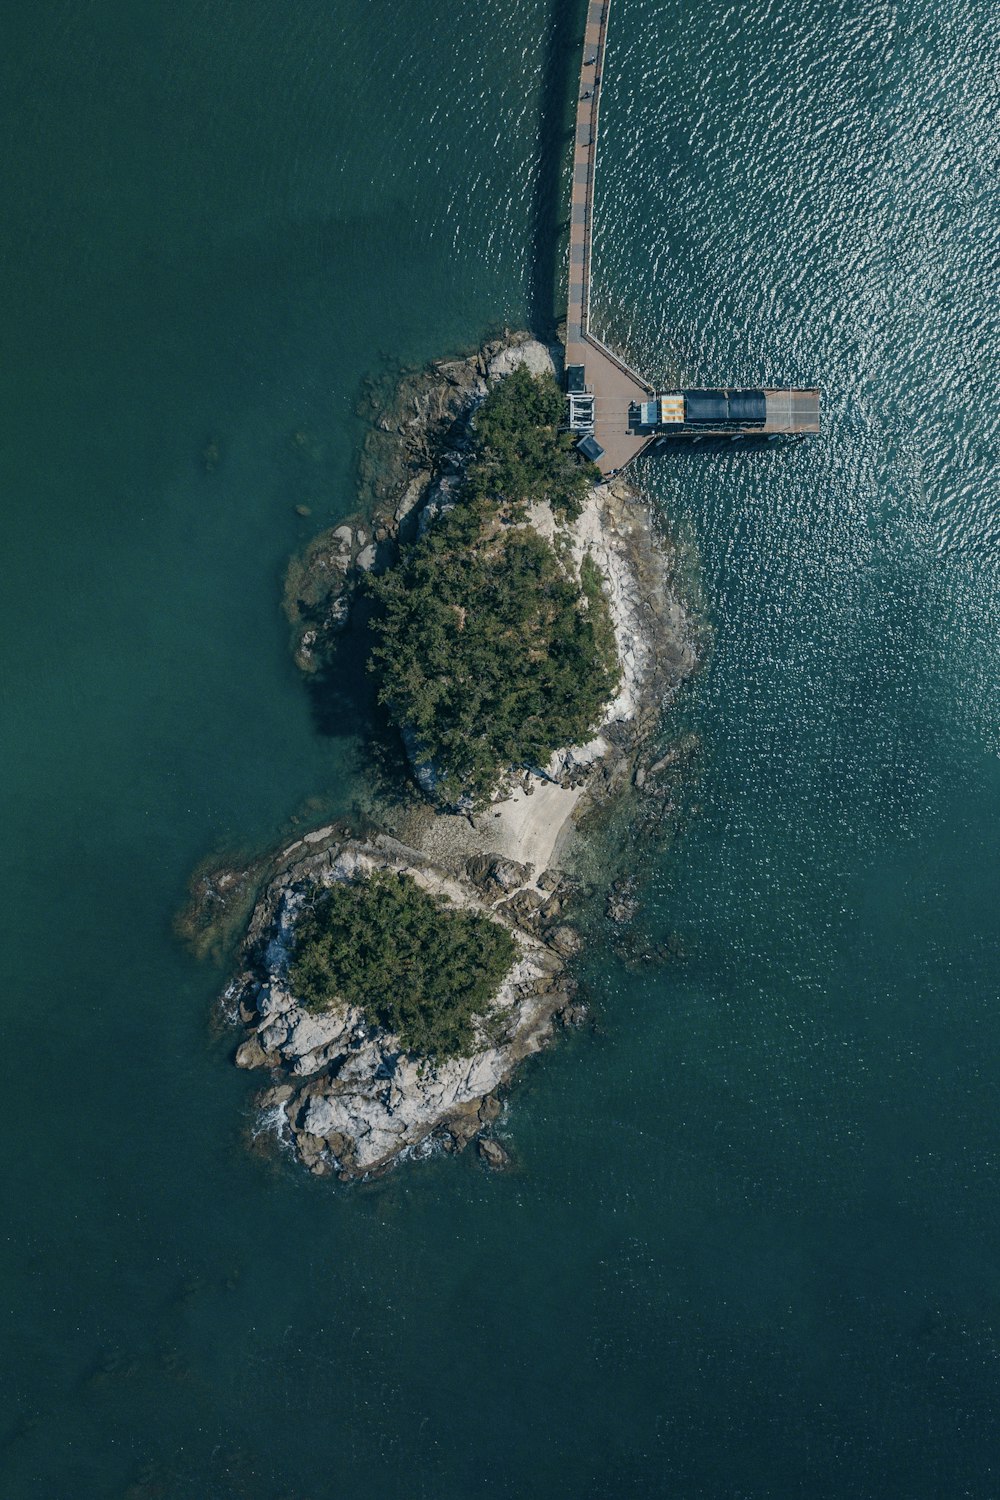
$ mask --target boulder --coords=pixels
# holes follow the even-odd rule
[[[341,1115],[334,1100],[325,1095],[312,1095],[308,1101],[299,1134],[300,1143],[303,1135],[323,1138],[335,1132]]]
[[[468,878],[492,897],[518,890],[530,881],[532,873],[531,866],[504,857],[484,854],[474,856],[466,861],[465,867]]]
[[[634,877],[626,877],[615,882],[607,894],[605,905],[605,911],[608,918],[617,925],[625,925],[633,920],[639,909],[639,901],[636,895],[636,883]]]
[[[475,1112],[464,1111],[449,1119],[448,1129],[453,1143],[453,1150],[462,1151],[475,1136],[479,1127],[479,1122]]]
[[[425,490],[431,479],[431,474],[429,470],[423,470],[410,481],[395,508],[394,518],[398,526],[403,523],[420,504],[423,498]]]
[[[288,1025],[280,1017],[259,1028],[260,1045],[268,1052],[272,1053],[282,1047],[288,1036]]]
[[[520,367],[526,367],[532,375],[555,374],[555,366],[548,348],[533,339],[524,342],[504,348],[489,360],[487,368],[490,378],[494,379],[511,374]]]
[[[494,1170],[502,1170],[510,1165],[511,1159],[508,1152],[494,1138],[480,1138],[478,1144],[478,1153],[481,1159],[488,1167]]]
[[[560,925],[548,933],[548,941],[558,954],[565,957],[570,956],[578,952],[583,944],[579,935],[573,928],[566,925]]]
[[[351,600],[349,595],[343,594],[330,599],[325,622],[328,629],[333,632],[339,632],[346,628],[350,614]]]
[[[258,1100],[260,1107],[265,1110],[279,1107],[285,1104],[294,1097],[295,1091],[294,1086],[286,1083],[277,1085],[261,1094]]]
[[[283,1058],[294,1065],[307,1060],[312,1064],[317,1053],[323,1052],[325,1056],[330,1056],[329,1049],[334,1049],[341,1044],[350,1027],[350,1015],[343,1010],[315,1014],[301,1010],[289,1013],[287,1037],[279,1044]],[[296,1072],[314,1071],[319,1062],[303,1068],[295,1068]]]
[[[238,1047],[235,1056],[236,1065],[241,1068],[252,1069],[268,1065],[268,1058],[256,1036],[251,1036]]]

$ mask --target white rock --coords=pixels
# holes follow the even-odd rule
[[[282,1015],[294,1006],[295,1002],[285,989],[277,984],[267,984],[261,986],[257,997],[256,1006],[259,1016],[265,1021]]]
[[[314,1095],[309,1100],[303,1121],[303,1128],[310,1134],[321,1137],[331,1134],[338,1128],[336,1122],[338,1115],[334,1101],[324,1096]]]
[[[395,516],[397,523],[401,521],[420,503],[424,490],[430,479],[430,471],[423,471],[411,480],[396,507]]]
[[[395,1052],[394,1039],[384,1035],[367,1041],[350,1054],[322,1096],[311,1096],[303,1122],[303,1130],[315,1136],[341,1135],[353,1142],[355,1169],[363,1172],[377,1166],[404,1148],[417,1143],[454,1110],[491,1092],[510,1070],[512,1057],[509,1044],[485,1046],[470,1056],[433,1066],[397,1054],[393,1075],[385,1078],[386,1059]],[[520,1051],[536,1051],[549,1025],[547,1001],[533,992],[524,993],[524,987],[538,977],[550,956],[541,948],[532,948],[520,959],[503,984],[494,1007],[509,1016],[510,1033],[517,1032]]]
[[[261,1044],[265,1051],[270,1052],[278,1050],[285,1041],[288,1035],[288,1027],[284,1022],[278,1019],[259,1029],[259,1033]]]
[[[282,1054],[286,1059],[301,1058],[340,1039],[347,1029],[348,1013],[346,1008],[335,1011],[316,1014],[300,1011],[281,1047]]]
[[[503,350],[491,360],[488,366],[488,373],[492,379],[511,374],[515,370],[523,366],[533,375],[554,374],[555,369],[551,355],[545,346],[535,340],[529,340],[523,343]]]
[[[602,725],[634,719],[642,696],[643,686],[653,665],[649,631],[643,616],[644,606],[634,571],[626,535],[627,523],[618,503],[605,486],[597,486],[586,498],[580,516],[566,529],[576,569],[588,555],[601,572],[615,634],[622,677],[618,693],[603,715]]]

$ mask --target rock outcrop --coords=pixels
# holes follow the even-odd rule
[[[530,887],[530,871],[516,870],[506,862],[474,861],[462,871],[445,870],[385,836],[368,843],[348,838],[332,827],[307,846],[301,840],[278,856],[278,869],[256,905],[244,947],[245,969],[226,991],[226,1004],[242,1021],[247,1034],[236,1053],[237,1066],[270,1069],[273,1086],[260,1097],[260,1107],[313,1173],[347,1178],[377,1172],[434,1134],[461,1146],[496,1112],[488,1103],[522,1060],[545,1045],[553,1033],[553,1019],[570,1001],[575,988],[564,967],[576,939],[566,926],[535,919],[539,908],[532,901],[527,908],[533,920],[522,923],[514,896]],[[469,1055],[439,1063],[407,1057],[395,1036],[368,1022],[361,1010],[345,1004],[317,1013],[305,1009],[289,988],[289,966],[296,917],[309,888],[365,877],[380,868],[405,874],[450,905],[472,909],[503,925],[515,937],[519,954],[477,1030],[476,1046]]]

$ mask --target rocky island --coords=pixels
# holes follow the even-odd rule
[[[399,737],[415,796],[386,798],[363,831],[333,825],[308,832],[247,870],[204,870],[195,881],[185,928],[202,938],[242,918],[239,970],[221,998],[226,1019],[244,1030],[235,1062],[271,1075],[258,1101],[261,1113],[313,1173],[347,1179],[371,1174],[436,1143],[456,1150],[478,1135],[485,1159],[502,1166],[506,1153],[487,1130],[501,1109],[497,1094],[521,1062],[582,1016],[569,964],[581,941],[570,920],[576,831],[582,816],[641,793],[651,825],[667,794],[657,788],[680,752],[654,753],[653,730],[699,654],[692,615],[677,582],[673,551],[643,499],[619,478],[607,484],[560,430],[562,402],[551,351],[521,334],[403,381],[392,409],[379,414],[366,452],[375,493],[369,513],[319,536],[289,571],[286,601],[296,659],[305,674],[322,674],[346,642],[369,658],[388,732]],[[612,919],[631,915],[632,894],[621,886],[608,900]]]

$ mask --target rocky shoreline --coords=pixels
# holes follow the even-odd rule
[[[497,1095],[523,1060],[550,1042],[559,1024],[577,1024],[582,1017],[567,964],[581,942],[566,919],[575,830],[585,812],[611,807],[626,789],[640,790],[652,813],[669,798],[657,777],[677,758],[648,750],[665,707],[698,663],[699,631],[680,589],[670,544],[659,532],[649,506],[623,480],[594,486],[574,521],[558,522],[546,504],[533,506],[528,522],[578,568],[590,556],[603,574],[621,671],[618,691],[589,743],[555,751],[546,766],[513,768],[487,806],[476,810],[437,807],[426,771],[411,752],[414,774],[432,796],[379,808],[378,829],[362,839],[331,825],[290,843],[255,871],[203,876],[195,897],[196,922],[212,924],[214,910],[233,905],[224,891],[259,891],[241,948],[242,969],[221,998],[225,1017],[245,1030],[235,1059],[241,1067],[270,1070],[271,1082],[257,1100],[263,1116],[312,1172],[347,1179],[376,1173],[433,1142],[457,1150],[478,1134],[484,1159],[501,1166],[506,1153],[488,1132],[500,1109]],[[471,908],[508,928],[521,954],[480,1025],[471,1055],[439,1063],[406,1057],[395,1039],[346,1005],[321,1014],[307,1012],[288,990],[287,973],[295,913],[305,888],[362,877],[376,869],[403,873],[446,905]],[[453,502],[470,448],[470,422],[490,380],[525,363],[533,373],[553,370],[552,352],[521,334],[487,346],[472,359],[442,363],[402,384],[395,409],[383,412],[376,430],[390,459],[381,502],[369,518],[343,524],[317,538],[290,570],[285,602],[297,662],[305,673],[321,672],[361,616],[359,585],[366,572],[391,567],[405,546]],[[634,897],[626,884],[609,898],[611,919],[626,922],[634,912]]]
[[[578,948],[577,934],[561,920],[564,897],[558,877],[537,886],[530,870],[503,859],[474,857],[448,870],[384,834],[361,842],[330,826],[288,847],[277,857],[278,870],[255,908],[244,946],[248,967],[228,986],[222,1001],[230,1019],[247,1029],[235,1060],[243,1068],[269,1068],[275,1083],[259,1097],[258,1106],[313,1173],[346,1178],[376,1173],[430,1137],[457,1150],[496,1118],[500,1107],[495,1093],[522,1061],[545,1045],[558,1022],[574,1025],[581,1017],[565,962]],[[449,905],[476,911],[503,925],[516,939],[519,955],[478,1029],[475,1050],[468,1056],[437,1063],[407,1057],[393,1036],[367,1023],[361,1010],[346,1006],[324,1013],[308,1012],[288,989],[288,969],[295,916],[306,888],[365,877],[378,869],[404,874]]]

